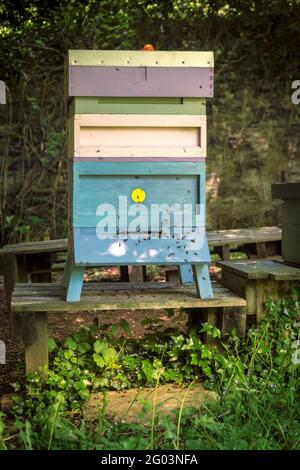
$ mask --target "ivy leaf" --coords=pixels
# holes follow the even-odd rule
[[[91,350],[91,346],[90,344],[86,342],[83,342],[78,344],[78,349],[79,353],[84,354],[89,351]]]
[[[109,348],[108,347],[107,343],[104,341],[96,340],[94,344],[94,351],[99,354],[100,353],[104,353],[102,352]]]
[[[109,349],[104,350],[102,354],[103,358],[107,367],[112,367],[114,363],[115,363],[117,358],[117,354],[116,350],[112,348],[107,348]]]
[[[93,356],[94,361],[98,367],[102,368],[106,365],[105,364],[103,357],[96,353],[94,353]]]
[[[153,367],[149,359],[144,359],[142,363],[142,370],[146,378],[147,382],[150,382],[153,378]]]
[[[77,344],[75,340],[74,342],[74,339],[70,337],[68,337],[67,339],[66,337],[65,344],[66,346],[73,351],[75,351],[76,350],[78,345]]]
[[[49,338],[48,341],[48,352],[51,353],[57,348],[57,344],[53,338]]]

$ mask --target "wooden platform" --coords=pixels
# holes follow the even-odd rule
[[[59,284],[29,284],[21,283],[16,285],[12,296],[11,307],[12,312],[53,312],[78,311],[131,310],[193,308],[240,307],[246,306],[246,301],[222,285],[213,284],[214,298],[210,299],[199,299],[194,288],[164,282],[130,283],[115,282],[117,283],[84,283],[83,291],[80,302],[65,302],[65,290]]]
[[[290,266],[279,260],[275,261],[269,260],[233,260],[229,261],[222,261],[216,262],[217,266],[222,268],[222,272],[227,271],[246,279],[254,279],[261,280],[271,278],[280,281],[289,280],[287,281],[296,280],[300,280],[300,265],[298,268]]]
[[[214,298],[208,299],[199,299],[195,288],[163,282],[141,283],[101,283],[85,283],[80,302],[66,302],[64,289],[60,284],[47,283],[39,284],[17,283],[13,292],[10,308],[12,332],[15,340],[22,343],[25,347],[26,372],[35,372],[42,366],[48,366],[48,330],[47,323],[48,313],[61,313],[79,311],[97,312],[107,310],[111,311],[120,310],[146,310],[183,309],[187,312],[191,325],[207,322],[218,327],[224,336],[227,336],[234,326],[241,337],[245,336],[246,326],[246,301],[223,286],[214,284]],[[208,341],[214,342],[214,338],[208,337]]]
[[[4,282],[8,307],[13,289],[16,282],[27,282],[30,276],[32,282],[51,282],[51,272],[58,270],[62,270],[64,265],[65,255],[68,249],[68,239],[60,239],[58,240],[48,240],[7,245],[0,249],[0,272],[2,269],[4,276]],[[278,227],[263,227],[251,229],[242,229],[211,231],[207,232],[208,243],[210,248],[211,253],[216,253],[220,256],[222,260],[228,260],[232,251],[242,251],[250,258],[263,258],[276,256],[280,255],[281,249],[281,229]],[[145,266],[120,266],[120,276],[122,281],[141,282],[146,279],[146,271]],[[167,281],[173,282],[177,282],[179,278],[178,270],[177,266],[166,269],[166,275]]]
[[[286,294],[291,286],[296,287],[299,291],[300,279],[300,265],[296,266],[290,266],[282,261],[262,260],[234,260],[230,261],[221,261],[216,263],[222,270],[222,284],[235,292],[240,296],[246,299],[247,303],[247,314],[253,316],[258,323],[265,313],[265,303],[268,298],[275,300],[285,298]]]

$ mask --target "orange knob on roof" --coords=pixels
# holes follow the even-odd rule
[[[145,44],[143,47],[143,51],[155,51],[155,49],[153,45],[151,44]]]

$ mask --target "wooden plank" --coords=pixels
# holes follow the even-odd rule
[[[241,245],[241,249],[250,259],[265,258],[267,257],[266,243],[261,241],[257,243],[248,243]]]
[[[292,224],[287,223],[283,226],[282,241],[282,256],[284,260],[291,263],[295,263],[300,265],[300,242],[299,244],[300,236],[300,224]]]
[[[299,199],[295,199],[285,200],[282,205],[282,222],[283,228],[285,224],[300,224],[300,197]]]
[[[199,264],[193,264],[193,270],[196,288],[198,296],[202,299],[209,299],[213,297],[213,293],[207,264],[201,264],[203,263]]]
[[[194,283],[193,270],[192,266],[188,264],[180,264],[179,267],[180,279],[182,284],[190,284]]]
[[[129,281],[128,267],[126,266],[121,266],[119,267],[120,271],[120,280],[121,282],[125,282],[128,283]]]
[[[206,115],[206,107],[205,98],[175,97],[171,98],[157,97],[106,97],[74,97],[69,104],[68,109],[68,116],[69,118],[76,114],[146,114],[173,115],[177,114],[192,115]]]
[[[143,51],[139,51],[101,50],[68,50],[67,64],[71,66],[90,66],[107,67],[107,66],[146,67],[214,67],[214,56],[213,52],[207,51],[153,51],[150,53]]]
[[[225,261],[230,259],[230,247],[227,245],[224,245],[220,246],[214,246],[214,248],[215,252],[219,255],[221,259]]]
[[[73,167],[74,171],[74,181],[82,175],[138,175],[176,175],[174,176],[187,175],[204,174],[205,168],[204,162],[183,162],[180,164],[177,162],[162,162],[158,165],[155,165],[151,162],[116,162],[114,161],[106,162],[104,166],[100,161],[96,163],[88,161],[78,161],[69,159],[69,167]]]
[[[207,309],[206,313],[207,317],[206,316],[206,321],[209,325],[214,326],[219,329],[221,330],[221,320],[220,309],[216,308],[209,308],[211,309]],[[205,337],[205,341],[207,345],[209,348],[218,347],[219,345],[219,340],[216,338],[214,338],[210,335],[206,334]]]
[[[179,127],[201,127],[206,125],[206,116],[200,115],[160,115],[140,114],[141,115],[132,114],[75,114],[73,119],[75,123],[82,127],[125,127],[127,131],[127,127],[168,127],[166,128],[175,127],[176,129]]]
[[[281,229],[278,227],[259,227],[261,228],[240,229],[222,230],[216,231],[212,231],[208,232],[208,241],[211,246],[222,246],[225,244],[233,245],[237,244],[256,243],[260,242],[281,240]]]
[[[127,289],[99,289],[96,285],[93,290],[88,290],[84,289],[84,297],[94,297],[98,295],[106,295],[116,299],[122,292],[128,293],[129,292],[145,294],[157,294],[161,291],[164,294],[173,294],[176,288],[176,295],[180,293],[186,295],[191,296],[195,293],[195,289],[179,291],[180,284],[174,282],[175,287],[162,289],[152,288],[143,289],[143,288],[137,289],[139,288],[131,289],[130,287],[132,283],[127,282]],[[64,293],[62,286],[55,288],[51,287],[51,289],[41,289],[40,287],[30,290],[28,286],[22,289],[16,289],[14,293],[14,299],[27,297],[29,298],[38,295],[41,297],[63,297]],[[220,287],[213,286],[213,291],[224,298],[232,296],[232,291],[224,290],[224,286]],[[148,284],[148,282],[142,283],[135,282],[134,284]]]
[[[300,199],[300,182],[291,182],[289,183],[279,183],[273,184],[271,185],[272,197],[274,199],[284,199],[282,200],[291,199]]]
[[[25,361],[26,373],[32,373],[38,371],[38,368],[48,366],[48,337],[47,316],[47,312],[39,312],[39,314],[34,314],[34,325],[36,333],[36,340],[30,344],[25,344]]]
[[[170,282],[179,284],[180,283],[180,279],[178,266],[169,266],[165,268],[165,270],[166,282]]]
[[[206,116],[172,115],[149,115],[83,114],[74,116],[68,124],[69,132],[69,146],[68,153],[69,157],[110,157],[148,157],[195,156],[205,157],[206,147]]]
[[[60,252],[67,251],[68,245],[68,239],[60,239],[58,240],[49,240],[34,242],[25,242],[16,244],[12,244],[4,246],[0,251],[0,256],[7,254],[24,254],[50,252]]]
[[[27,270],[32,272],[31,275],[31,280],[34,282],[51,282],[51,258],[50,253],[43,253],[41,254],[35,254],[27,255]]]
[[[183,264],[188,263],[193,264],[206,263],[210,263],[210,256],[207,244],[197,243],[186,244],[179,240],[173,238],[149,239],[139,239],[129,238],[122,240],[117,238],[101,239],[96,234],[81,234],[80,229],[74,228],[74,242],[75,264],[79,265],[104,266],[139,264],[143,265],[168,264]],[[199,236],[199,240],[204,239],[204,232]]]
[[[162,228],[170,225],[170,215],[173,214],[175,227],[179,228],[176,233],[188,236],[197,230],[192,228],[198,224],[203,226],[199,231],[204,230],[204,212],[197,218],[197,206],[200,202],[198,195],[198,177],[186,175],[176,177],[172,176],[141,176],[137,178],[123,175],[113,177],[100,175],[96,176],[81,176],[75,180],[75,187],[73,207],[73,227],[92,227],[95,230],[88,230],[89,234],[96,234],[96,227],[105,214],[103,211],[112,206],[120,218],[114,222],[117,230],[135,233],[135,227],[131,228],[131,222],[135,217],[139,216],[141,237],[149,237],[148,232],[161,232]],[[138,187],[144,191],[145,197],[142,208],[137,207],[132,198],[133,191]],[[163,218],[159,221],[159,212]],[[106,205],[101,207],[101,203]]]
[[[69,66],[68,96],[105,96],[160,97],[213,97],[213,69],[209,67],[200,68],[196,67],[183,68],[179,67],[155,67],[151,68],[135,67],[125,67]]]
[[[35,314],[31,312],[11,312],[11,330],[12,338],[15,343],[19,345],[28,345],[36,341],[37,336],[34,324],[35,322]]]
[[[92,282],[84,283],[83,290],[84,292],[93,291],[104,291],[137,290],[147,290],[156,289],[154,290],[179,288],[184,291],[185,289],[191,290],[186,287],[180,286],[176,283],[170,283],[163,281],[150,281],[144,284],[136,283],[133,282],[128,285],[128,281],[122,282],[116,281],[114,282]],[[32,291],[36,292],[37,288],[38,291],[47,290],[55,291],[57,289],[61,291],[61,283],[29,283],[31,284],[19,282],[16,286],[14,292],[14,296],[18,291],[23,290],[29,293]],[[217,284],[215,288],[221,288],[223,287]]]
[[[14,289],[15,284],[18,280],[22,282],[22,279],[18,279],[18,269],[16,256],[13,254],[6,254],[2,256],[2,267],[4,278],[4,286],[6,297],[6,303],[8,308],[10,305],[11,295]]]
[[[111,146],[103,147],[98,145],[88,146],[86,145],[76,149],[73,153],[69,153],[69,158],[97,158],[101,161],[110,161],[115,160],[116,162],[123,161],[132,161],[135,165],[135,160],[150,162],[162,161],[183,161],[181,162],[189,161],[202,162],[206,157],[206,150],[199,146],[162,146],[158,147],[136,146]]]
[[[6,90],[5,83],[4,81],[0,80],[0,104],[6,104]]]
[[[222,269],[222,284],[234,292],[241,297],[246,298],[246,283],[247,283],[246,279],[236,274],[225,269]]]
[[[157,156],[139,157],[135,156],[131,157],[125,156],[121,157],[117,156],[103,157],[90,156],[82,157],[75,157],[75,162],[86,162],[88,161],[96,163],[97,162],[130,162],[134,163],[141,162],[150,162],[154,163],[161,162],[192,162],[196,163],[205,162],[206,157],[196,156],[186,156],[186,151],[183,156],[175,156],[177,157],[172,156],[164,157]]]
[[[255,261],[245,260],[237,260],[233,261],[218,261],[216,264],[224,270],[234,273],[246,279],[258,279],[262,280],[271,277],[277,280],[296,280],[300,279],[300,269],[299,269],[284,265],[275,261],[267,260],[259,260]]]
[[[223,313],[221,316],[221,337],[224,338],[228,337],[234,328],[236,329],[236,332],[239,337],[244,338],[246,335],[246,324],[247,318],[246,311],[245,307],[223,307]]]
[[[105,310],[118,310],[122,309],[135,310],[174,308],[186,308],[232,306],[245,306],[247,302],[224,288],[215,289],[214,298],[208,299],[199,299],[195,290],[190,288],[174,288],[171,293],[167,293],[160,291],[153,293],[125,291],[106,294],[95,291],[93,296],[87,296],[84,288],[80,302],[66,302],[63,298],[63,290],[60,295],[56,294],[52,297],[51,295],[43,296],[39,296],[39,287],[36,287],[36,295],[19,297],[13,295],[12,304],[12,311],[58,312],[78,310],[86,311]],[[52,285],[48,286],[48,293],[53,289]]]
[[[145,281],[146,279],[146,268],[145,266],[135,265],[129,265],[128,268],[128,278],[129,282],[133,282],[140,283]]]

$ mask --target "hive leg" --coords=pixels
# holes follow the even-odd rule
[[[197,292],[199,297],[202,298],[213,298],[213,293],[207,264],[201,263],[199,264],[193,265],[193,268],[196,286]]]
[[[183,264],[179,266],[180,271],[180,275],[181,283],[184,284],[189,284],[194,283],[193,273],[192,266],[189,264]]]
[[[66,300],[69,301],[80,301],[81,292],[83,283],[83,279],[85,268],[84,266],[76,266],[72,265],[70,268],[69,278],[67,286]]]
[[[67,254],[66,261],[65,263],[63,276],[62,285],[65,287],[67,287],[69,282],[70,276],[72,262],[71,264],[71,258],[69,254]]]

